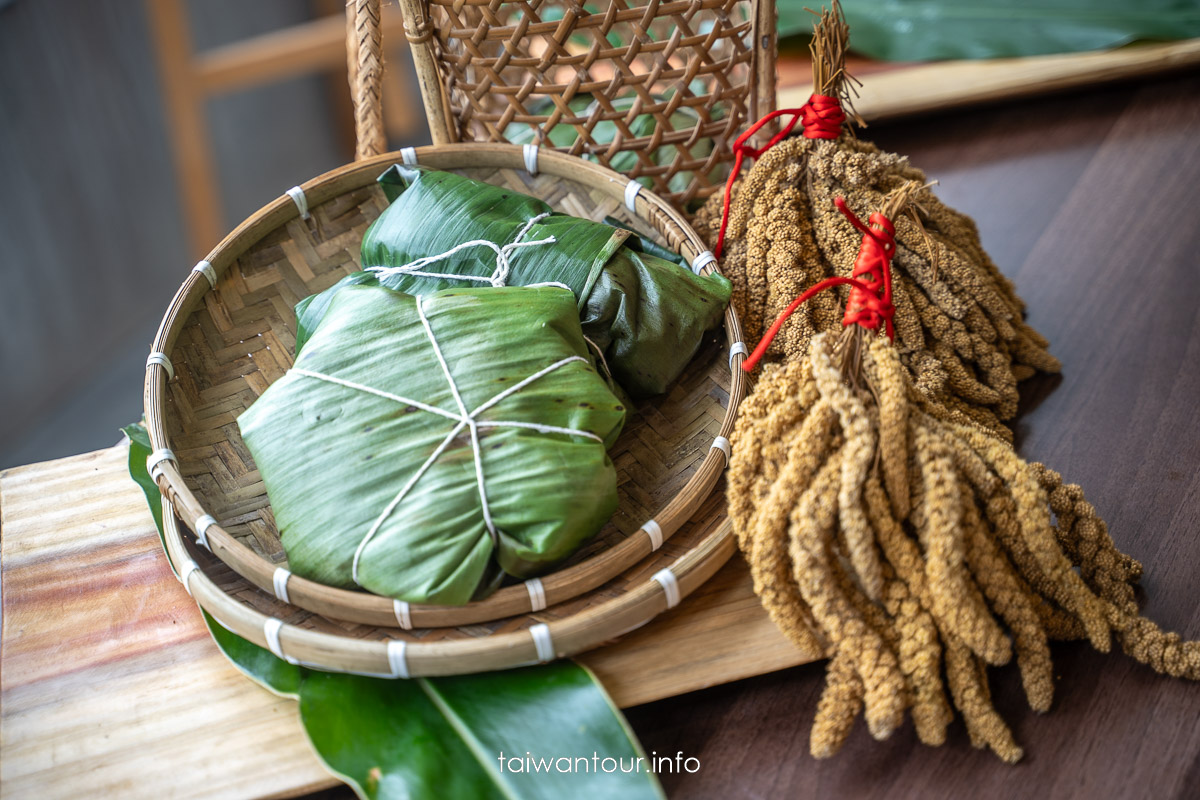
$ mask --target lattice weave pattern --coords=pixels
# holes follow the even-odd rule
[[[719,189],[723,166],[732,159],[730,144],[751,115],[754,92],[754,3],[747,0],[612,0],[604,4],[562,0],[493,0],[483,3],[460,0],[429,1],[433,37],[429,42],[448,106],[452,139],[460,141],[502,141],[529,142],[588,157],[642,182],[681,209]]]

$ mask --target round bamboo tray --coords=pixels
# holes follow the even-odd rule
[[[651,557],[596,590],[543,611],[485,625],[405,631],[338,622],[298,609],[255,587],[184,535],[168,500],[163,502],[166,549],[179,577],[199,605],[223,627],[287,661],[322,670],[395,678],[464,674],[512,668],[567,657],[600,646],[644,624],[675,605],[711,577],[736,550],[721,494],[709,496],[699,515]]]
[[[468,144],[429,147],[376,157],[326,173],[263,208],[222,241],[186,280],[167,312],[151,349],[163,355],[148,362],[145,401],[147,427],[156,452],[171,450],[174,457],[158,461],[152,474],[186,525],[204,541],[211,552],[252,585],[295,606],[327,618],[376,627],[427,628],[478,624],[538,611],[590,592],[648,559],[712,495],[726,464],[728,440],[744,390],[742,371],[729,368],[744,357],[739,324],[731,308],[725,316],[725,343],[709,342],[669,393],[632,409],[624,431],[611,453],[618,470],[620,506],[611,523],[565,567],[541,579],[503,588],[486,599],[460,607],[411,605],[363,592],[333,588],[289,574],[263,484],[240,437],[235,418],[273,381],[289,368],[294,347],[294,303],[358,269],[358,247],[363,231],[387,204],[373,180],[386,167],[402,159],[466,174],[542,197],[558,210],[591,218],[615,216],[649,231],[690,262],[704,256],[704,245],[673,208],[647,191],[627,193],[628,180],[602,167],[550,151],[539,153],[532,175],[529,150],[509,145]]]

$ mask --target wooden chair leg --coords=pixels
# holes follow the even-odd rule
[[[206,95],[196,78],[192,63],[193,54],[183,0],[145,0],[155,45],[175,163],[190,249],[194,257],[200,258],[219,242],[226,230],[217,187],[215,165],[205,111]]]

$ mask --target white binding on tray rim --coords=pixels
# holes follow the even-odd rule
[[[166,461],[170,461],[178,463],[175,455],[170,448],[159,448],[151,453],[146,460],[146,468],[152,479],[156,481],[161,471],[161,464]]]
[[[211,547],[207,538],[207,532],[209,528],[217,524],[216,518],[209,514],[204,514],[196,519],[195,524],[196,540],[198,545],[211,552]]]
[[[387,640],[386,649],[391,677],[396,678],[409,678],[410,674],[406,656],[407,642],[397,639]]]
[[[544,610],[547,606],[544,586],[540,578],[534,578],[525,581],[525,586],[528,592],[530,598],[531,608],[533,612]]]
[[[523,147],[523,154],[526,171],[532,176],[538,175],[538,160],[539,148],[535,145],[526,143]]]
[[[732,344],[730,348],[729,364],[732,371],[733,367],[734,358],[739,354],[746,356],[748,355],[748,350],[746,344],[742,341],[737,341]]]
[[[652,551],[656,551],[662,546],[663,540],[663,533],[661,527],[655,520],[650,519],[640,527],[647,533],[651,543]]]
[[[725,456],[726,463],[731,457],[731,444],[729,439],[723,436],[716,436],[710,448],[711,449],[719,449]]]
[[[198,565],[194,560],[186,559],[182,564],[179,574],[179,579],[183,586],[191,597],[192,594],[189,583],[190,576],[200,569]]]
[[[277,657],[285,661],[290,664],[296,665],[300,663],[298,660],[285,654],[282,649],[280,634],[281,629],[285,626],[279,618],[269,617],[264,622],[263,631],[269,650]]]
[[[208,281],[211,288],[215,288],[217,282],[217,278],[212,264],[207,260],[201,260],[194,266],[192,271],[201,273]]]
[[[401,148],[400,152],[403,164],[410,166],[416,166],[418,163],[415,148],[411,146]]]
[[[413,627],[410,604],[406,601],[395,599],[393,601],[393,612],[400,627],[406,630],[411,630]]]
[[[173,380],[175,376],[174,367],[169,357],[164,353],[160,351],[152,351],[147,358],[146,365],[147,369],[153,365],[158,365],[164,368],[168,375],[168,380]]]
[[[546,663],[554,660],[556,656],[552,641],[550,630],[547,624],[543,623],[539,623],[531,627],[529,631],[534,642],[538,658],[541,663]]]
[[[693,260],[691,268],[694,273],[699,275],[704,268],[708,265],[716,262],[718,260],[711,251],[705,250],[698,254]]]
[[[306,195],[303,189],[297,185],[287,190],[286,194],[292,199],[298,209],[300,218],[304,220],[310,219],[310,214]]]
[[[287,585],[292,573],[283,567],[277,567],[274,572],[272,578],[273,590],[276,598],[285,603],[290,603]]]
[[[638,195],[643,187],[637,180],[630,180],[627,184],[624,191],[624,205],[631,214],[636,214],[635,202]]]
[[[652,580],[658,583],[662,587],[666,597],[667,609],[673,609],[679,604],[681,597],[680,589],[677,578],[670,568],[664,568],[652,576]]]

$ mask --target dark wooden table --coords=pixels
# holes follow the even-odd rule
[[[940,197],[977,219],[985,246],[1028,303],[1030,321],[1049,338],[1064,367],[1062,376],[1029,381],[1016,430],[1020,453],[1046,463],[1082,485],[1107,522],[1118,546],[1145,562],[1145,612],[1155,621],[1192,639],[1200,637],[1200,205],[1200,78],[1194,74],[879,126],[863,134],[887,149],[903,153],[940,182]],[[1200,685],[1163,677],[1119,654],[1101,654],[1082,644],[1053,645],[1057,682],[1054,706],[1046,716],[1031,712],[1024,703],[1015,667],[991,671],[996,703],[1027,755],[1012,768],[987,752],[973,750],[960,721],[940,749],[922,746],[908,725],[883,743],[872,740],[860,720],[842,753],[824,762],[808,755],[809,730],[823,682],[824,664],[814,664],[632,709],[626,714],[648,751],[698,757],[702,766],[696,775],[660,776],[672,798],[947,797],[1200,798]]]
[[[1144,561],[1145,612],[1162,626],[1200,639],[1200,213],[1200,76],[1192,74],[872,127],[863,134],[927,171],[943,200],[976,217],[985,247],[1026,298],[1030,321],[1050,339],[1064,373],[1027,382],[1015,430],[1020,453],[1051,466],[1084,487],[1122,549]],[[648,752],[698,758],[702,766],[696,774],[659,775],[670,797],[691,800],[710,798],[1088,798],[1200,798],[1200,685],[1159,676],[1119,653],[1099,654],[1083,643],[1053,644],[1057,681],[1053,710],[1040,716],[1025,706],[1015,665],[990,671],[995,703],[1026,752],[1023,762],[1009,767],[989,752],[973,750],[961,722],[954,723],[944,747],[924,747],[908,724],[885,742],[873,741],[860,720],[842,752],[820,762],[809,756],[809,730],[825,677],[822,662],[629,709],[625,713]],[[314,795],[310,800],[353,797],[343,788]]]

